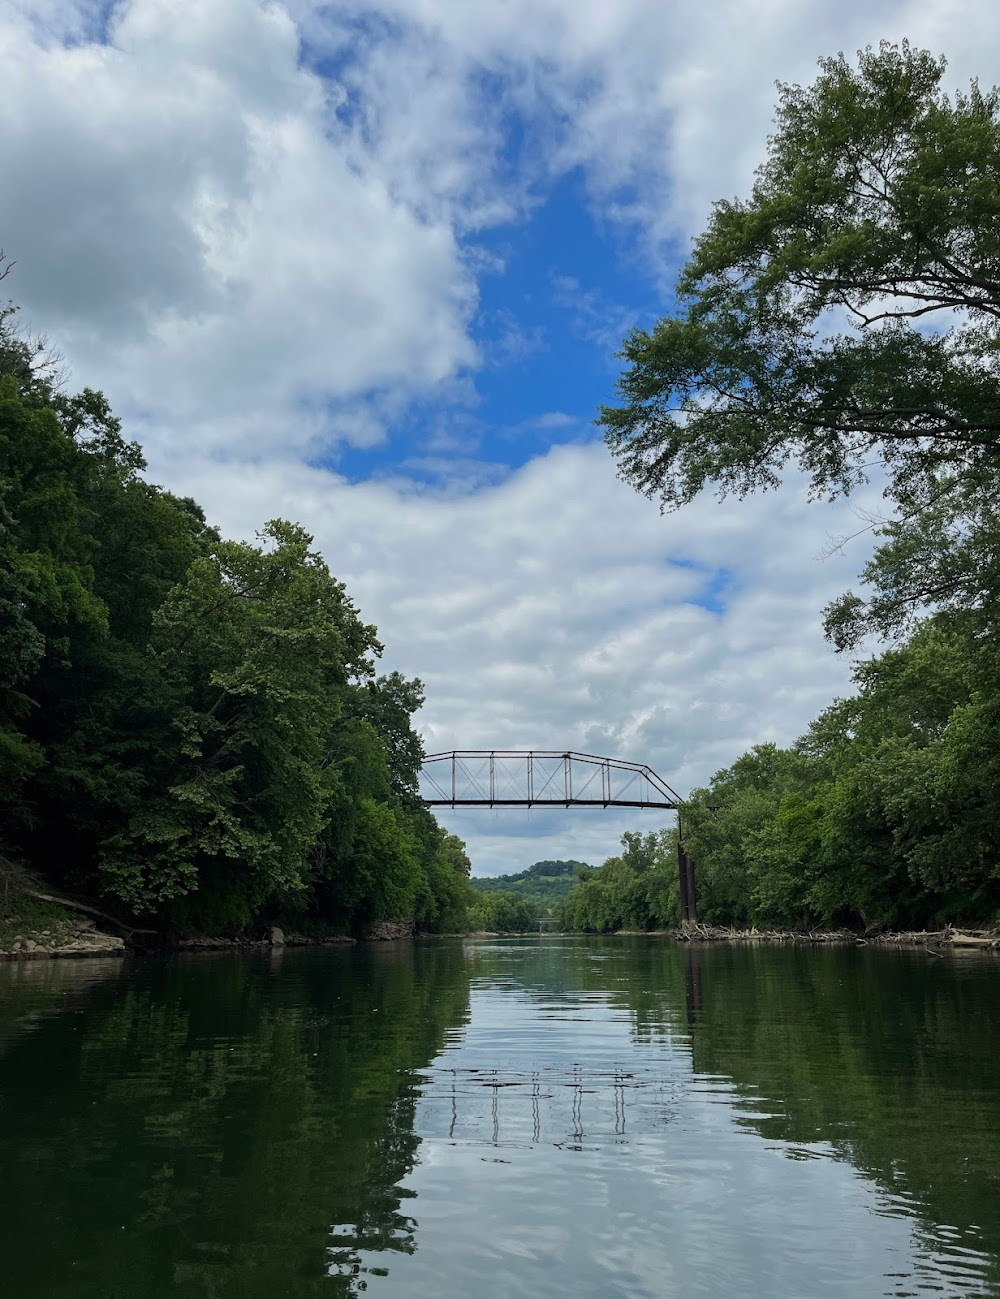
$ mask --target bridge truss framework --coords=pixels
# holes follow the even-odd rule
[[[544,751],[456,750],[428,755],[424,760],[421,776],[421,797],[430,806],[543,807],[625,807],[679,810],[684,800],[647,765],[571,751]]]

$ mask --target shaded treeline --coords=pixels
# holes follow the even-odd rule
[[[915,927],[951,920],[992,920],[1000,907],[1000,664],[995,644],[971,618],[938,615],[926,621],[907,642],[857,668],[858,694],[830,706],[791,749],[759,745],[693,795],[687,831],[701,890],[701,917],[711,923],[804,926],[840,924]]]
[[[969,612],[927,618],[907,641],[856,668],[857,694],[830,705],[793,746],[757,745],[713,778],[708,787],[693,791],[682,815],[686,845],[696,865],[699,919],[714,925],[807,928],[822,926],[919,928],[948,921],[990,921],[998,916],[1000,898],[1000,655],[982,620]],[[674,925],[680,921],[675,828],[653,834],[624,836],[624,852],[581,878],[560,912],[567,928],[604,932],[618,928],[643,929]]]
[[[541,912],[537,902],[514,891],[494,890],[483,893],[478,893],[470,905],[467,913],[469,926],[472,931],[510,933],[527,932],[537,929]]]
[[[13,307],[0,312],[0,854],[27,865],[50,886],[108,900],[126,913],[149,916],[165,930],[234,933],[276,919],[295,927],[360,932],[378,918],[414,916],[420,928],[463,927],[470,866],[460,841],[444,832],[416,796],[421,747],[411,719],[422,701],[422,685],[395,672],[378,678],[375,663],[383,647],[299,525],[269,521],[254,544],[223,539],[195,504],[147,482],[140,447],[126,440],[104,397],[90,390],[68,397],[53,380],[47,354],[18,332]]]
[[[503,932],[525,932],[536,929],[542,917],[558,916],[560,905],[572,889],[577,870],[589,870],[585,863],[564,860],[554,861],[547,860],[535,863],[523,871],[494,877],[472,879],[471,883],[477,894],[469,909],[469,923],[472,930]]]

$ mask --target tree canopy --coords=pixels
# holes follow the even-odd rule
[[[634,329],[623,345],[622,405],[602,408],[599,421],[625,480],[670,510],[690,501],[706,487],[740,495],[777,486],[788,466],[802,472],[813,497],[834,497],[876,476],[886,484],[889,541],[866,576],[876,591],[870,604],[852,595],[829,612],[831,636],[844,647],[871,631],[894,635],[911,626],[911,614],[943,602],[978,603],[984,594],[969,555],[992,554],[994,491],[1000,456],[1000,97],[976,84],[950,97],[942,88],[946,62],[902,43],[862,51],[855,67],[842,56],[820,60],[820,74],[811,86],[782,85],[774,129],[749,199],[719,201],[678,280],[675,310],[648,330]]]
[[[538,915],[549,916],[555,915],[560,904],[575,883],[577,871],[590,869],[585,863],[569,860],[545,860],[533,864],[523,871],[492,877],[478,877],[470,881],[476,891],[482,893],[503,892],[512,894],[530,903]],[[484,929],[491,926],[484,924]]]
[[[383,917],[412,917],[422,928],[463,928],[471,895],[464,846],[439,826],[415,794],[422,750],[412,717],[423,701],[422,684],[397,672],[377,678],[375,664],[383,648],[301,526],[278,518],[263,525],[255,542],[227,541],[208,525],[199,507],[146,481],[141,448],[127,440],[101,393],[68,395],[55,386],[50,352],[18,333],[13,309],[0,310],[0,851],[31,866],[49,884],[101,899],[125,914],[152,917],[164,930],[238,933],[276,919],[298,928],[357,933]]]
[[[902,502],[922,495],[936,474],[997,468],[1000,382],[995,360],[1000,312],[1000,103],[997,92],[972,89],[951,99],[940,88],[945,64],[926,53],[887,44],[862,52],[855,70],[843,56],[821,60],[821,74],[811,87],[781,86],[776,128],[749,200],[719,201],[677,284],[677,311],[648,331],[635,329],[625,342],[624,406],[603,409],[601,419],[626,479],[671,507],[688,501],[708,483],[739,493],[774,484],[786,462],[799,464],[817,494],[847,491],[864,476],[873,460],[887,469],[893,494]]]

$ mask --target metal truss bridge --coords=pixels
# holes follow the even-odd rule
[[[419,787],[422,800],[427,806],[468,807],[583,807],[600,808],[621,807],[657,809],[678,812],[678,837],[677,846],[682,924],[697,922],[696,893],[694,869],[683,840],[680,813],[685,800],[646,764],[569,751],[546,751],[454,750],[427,755],[422,762]]]
[[[543,751],[457,750],[426,755],[420,775],[420,796],[428,806],[531,807],[623,807],[680,810],[684,800],[660,777],[645,764],[575,752]]]

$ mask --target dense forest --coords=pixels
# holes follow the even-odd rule
[[[538,929],[540,921],[561,918],[561,905],[571,890],[580,873],[590,872],[591,868],[585,863],[569,860],[545,860],[537,862],[520,872],[491,877],[472,878],[470,882],[478,895],[469,908],[469,924],[476,930],[492,932],[525,932]]]
[[[493,877],[473,877],[470,881],[475,889],[481,893],[508,892],[524,898],[534,904],[542,915],[552,914],[555,907],[568,893],[576,878],[577,871],[591,869],[586,863],[570,860],[546,860],[537,862],[522,871]]]
[[[1000,187],[1000,94],[977,87],[950,99],[941,89],[945,63],[905,45],[864,51],[855,68],[842,57],[825,60],[812,87],[783,87],[774,133],[749,201],[719,202],[679,279],[676,313],[625,339],[621,405],[601,412],[606,437],[624,479],[668,509],[684,507],[707,487],[739,495],[776,487],[792,465],[814,498],[845,495],[870,480],[884,485],[886,516],[871,523],[877,544],[856,591],[826,609],[826,632],[836,650],[857,653],[854,695],[831,704],[794,745],[758,744],[694,793],[683,816],[686,844],[697,870],[700,918],[720,925],[917,926],[951,920],[993,920],[1000,915],[1000,451]],[[567,926],[598,931],[674,924],[679,920],[673,830],[626,838],[623,852],[577,886],[562,909]]]
[[[364,933],[381,918],[412,917],[420,929],[463,929],[471,891],[464,845],[441,829],[416,794],[422,746],[411,719],[423,700],[420,681],[375,673],[382,646],[299,525],[278,519],[266,524],[254,544],[222,538],[197,505],[147,482],[141,448],[127,439],[101,393],[64,394],[51,353],[18,331],[16,309],[0,311],[0,851],[5,899],[14,878],[93,900],[166,933],[238,934],[274,921],[307,933]]]

